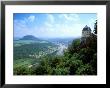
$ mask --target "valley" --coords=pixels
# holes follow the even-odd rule
[[[35,38],[34,36],[29,36],[31,35],[27,36],[26,38],[26,36],[20,39],[14,40],[14,68],[21,66],[24,66],[30,68],[37,65],[37,63],[38,65],[40,61],[46,57],[48,57],[53,56],[51,57],[58,56],[62,56],[63,54],[63,52],[66,48],[67,50],[68,45],[71,41],[73,39],[67,40],[66,38],[66,42],[64,39],[47,39],[49,40]]]

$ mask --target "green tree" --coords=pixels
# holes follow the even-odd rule
[[[24,67],[26,66],[20,66],[18,67],[14,67],[14,75],[27,75],[31,74],[32,70],[29,68]]]
[[[97,34],[97,19],[96,22],[94,24],[94,33]]]
[[[71,44],[68,46],[68,50],[70,54],[72,54],[78,51],[79,50],[80,40],[81,39],[75,39],[77,40],[73,40]]]
[[[70,66],[69,73],[71,75],[75,75],[78,68],[82,65],[83,65],[82,61],[80,60],[72,60],[74,61],[70,61],[70,65],[69,68]]]
[[[53,75],[68,75],[69,73],[69,69],[67,68],[54,68],[53,73]]]
[[[86,64],[81,66],[80,66],[76,72],[77,75],[93,75],[94,73],[94,71],[91,65],[90,64]]]

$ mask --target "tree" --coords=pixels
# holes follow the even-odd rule
[[[53,71],[52,75],[68,75],[69,73],[69,69],[67,68],[54,68]]]
[[[81,66],[80,66],[76,72],[77,75],[93,75],[94,73],[94,71],[91,65],[90,64],[86,64]]]
[[[20,66],[18,67],[14,67],[14,75],[27,75],[31,74],[32,70],[28,68],[27,68],[24,66]]]
[[[76,39],[72,41],[72,42],[68,47],[68,49],[69,53],[73,55],[73,53],[77,52],[79,50],[80,40],[81,39]]]
[[[96,35],[97,33],[97,19],[96,22],[94,24],[94,31],[93,31]]]

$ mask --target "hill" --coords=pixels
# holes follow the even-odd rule
[[[33,40],[40,41],[40,39],[35,37],[36,36],[31,35],[27,35],[23,37],[19,40]]]

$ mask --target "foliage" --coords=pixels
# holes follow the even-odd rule
[[[18,67],[14,67],[14,74],[17,75],[29,75],[33,72],[32,69],[28,68],[24,66],[20,66]]]
[[[94,71],[91,65],[90,64],[86,64],[81,66],[77,69],[76,74],[79,75],[93,75],[94,73]]]
[[[75,39],[77,40],[73,40],[73,42],[68,46],[68,50],[70,54],[72,54],[78,51],[79,48],[78,47],[80,44],[80,39]]]
[[[56,68],[54,69],[53,70],[53,75],[68,75],[69,73],[68,74],[69,70],[68,68]]]
[[[94,33],[97,34],[97,19],[94,25]]]

